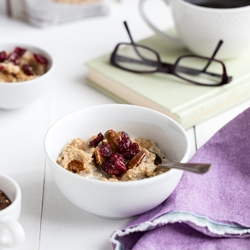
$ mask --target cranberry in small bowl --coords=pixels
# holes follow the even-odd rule
[[[50,76],[54,69],[55,65],[54,59],[51,54],[41,48],[27,44],[10,43],[8,44],[0,44],[0,109],[17,109],[22,108],[32,103],[42,96],[50,87],[52,83],[51,84]]]
[[[54,180],[62,194],[75,205],[88,212],[101,217],[115,219],[130,217],[147,211],[157,206],[170,196],[180,181],[183,171],[175,169],[156,175],[132,179],[125,177],[129,171],[140,166],[134,165],[132,169],[127,169],[138,155],[143,158],[144,153],[151,149],[141,149],[145,143],[144,139],[155,142],[166,158],[173,162],[187,162],[189,155],[189,143],[185,130],[177,123],[167,116],[154,110],[138,106],[122,104],[108,104],[95,106],[73,112],[61,118],[50,127],[45,136],[44,147],[47,163]],[[88,170],[88,162],[94,162],[103,174],[100,178]],[[117,138],[118,142],[116,150],[113,144]],[[84,174],[85,169],[88,174]],[[80,161],[84,158],[85,162]],[[73,158],[69,159],[72,154]],[[110,147],[106,146],[110,143]]]

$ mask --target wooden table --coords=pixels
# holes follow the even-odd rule
[[[24,228],[27,236],[26,244],[18,249],[27,250],[110,250],[109,237],[114,230],[122,227],[133,219],[115,220],[109,220],[100,218],[83,211],[71,204],[60,192],[57,188],[46,165],[43,147],[44,136],[50,125],[63,116],[73,111],[99,104],[115,103],[116,102],[84,83],[87,72],[84,62],[100,55],[111,51],[117,43],[122,41],[127,42],[128,38],[123,26],[123,21],[128,20],[135,41],[152,35],[152,31],[146,25],[140,16],[138,9],[138,0],[111,1],[110,15],[84,19],[44,29],[37,28],[25,23],[10,19],[3,14],[4,4],[1,0],[0,12],[1,42],[31,43],[48,49],[52,51],[57,60],[56,70],[51,79],[52,88],[45,96],[26,108],[12,111],[0,110],[0,172],[9,175],[17,181],[22,191],[22,210],[20,221]],[[250,106],[250,101],[247,101],[186,131],[191,143],[191,157],[216,131],[242,111]],[[152,5],[152,13],[156,13],[165,15],[166,10]],[[172,27],[170,15],[165,17],[167,26]],[[158,24],[163,25],[159,17]]]

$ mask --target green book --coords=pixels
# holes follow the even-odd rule
[[[205,87],[186,82],[172,75],[163,73],[141,74],[132,73],[115,67],[110,64],[110,54],[104,55],[89,61],[85,64],[88,68],[87,82],[98,90],[120,102],[147,107],[161,112],[169,116],[175,120],[186,129],[201,122],[246,100],[250,97],[250,50],[239,57],[234,59],[223,61],[226,66],[228,75],[234,77],[231,83],[218,87]],[[174,63],[179,56],[183,55],[192,54],[186,49],[182,48],[180,49],[156,36],[149,37],[137,43],[147,46],[157,51],[160,55],[162,62]]]

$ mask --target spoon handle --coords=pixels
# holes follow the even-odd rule
[[[157,169],[162,168],[174,168],[189,171],[202,174],[207,172],[211,166],[211,164],[192,163],[191,163],[166,163],[162,164],[159,164],[157,167]]]

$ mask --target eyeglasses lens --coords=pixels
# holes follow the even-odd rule
[[[223,72],[223,68],[222,64],[216,61],[197,57],[191,57],[193,56],[189,57],[185,57],[181,58],[177,65],[176,64],[175,73],[184,79],[195,82],[200,84],[211,85],[215,85],[219,84],[222,80]]]
[[[128,45],[129,44],[121,44],[118,48],[116,53],[115,62],[116,64],[125,69],[140,72],[154,72],[157,70],[158,66],[158,62],[157,55],[153,52],[143,47],[132,44]]]

